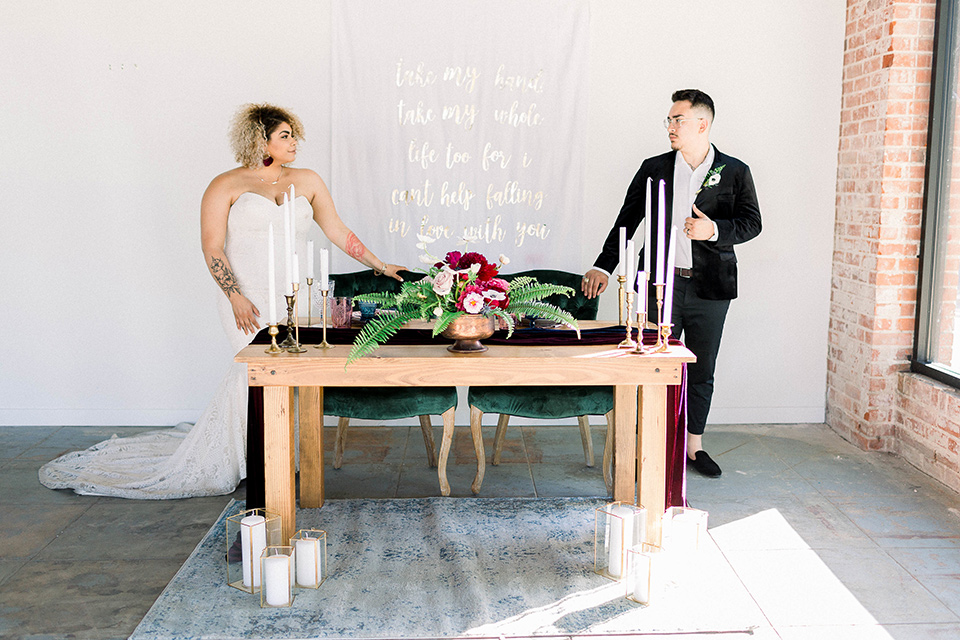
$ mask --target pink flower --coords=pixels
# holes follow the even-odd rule
[[[461,253],[457,251],[452,251],[447,254],[445,258],[445,262],[451,267],[455,269],[459,268],[457,265],[461,258]]]
[[[484,303],[483,296],[478,293],[472,292],[465,295],[462,300],[463,310],[469,314],[479,314],[483,309]]]
[[[453,286],[455,277],[455,273],[447,267],[438,273],[434,278],[432,285],[432,289],[438,296],[445,296],[449,294]]]

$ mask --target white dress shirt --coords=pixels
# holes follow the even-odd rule
[[[714,162],[715,150],[711,143],[708,153],[702,162],[695,168],[691,168],[684,159],[682,153],[677,152],[675,161],[672,209],[672,225],[677,227],[676,243],[675,266],[679,268],[692,268],[693,264],[691,239],[683,232],[685,219],[693,215],[692,206],[709,170]],[[716,240],[717,234],[717,228],[714,222],[714,232],[710,240]],[[669,239],[669,229],[665,236]]]

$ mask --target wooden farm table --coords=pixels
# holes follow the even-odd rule
[[[361,386],[470,386],[593,385],[614,387],[614,500],[654,506],[648,509],[647,541],[658,541],[665,490],[665,469],[667,386],[680,384],[683,364],[696,359],[683,345],[671,345],[665,353],[638,356],[608,345],[574,345],[566,346],[519,346],[491,345],[485,353],[468,355],[451,353],[439,345],[388,345],[344,368],[349,346],[343,344],[327,351],[309,346],[304,354],[266,355],[263,345],[251,345],[241,350],[234,360],[247,366],[249,386],[263,387],[266,508],[282,517],[284,540],[296,532],[293,395],[295,387],[300,387],[300,507],[315,508],[323,505],[322,387]],[[444,496],[449,494],[445,467],[453,435],[451,425],[444,425],[438,472]],[[474,485],[478,490],[486,468],[482,439],[473,433],[478,460]]]

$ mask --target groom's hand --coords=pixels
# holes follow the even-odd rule
[[[693,216],[685,219],[684,226],[684,233],[689,239],[702,241],[711,239],[715,232],[715,227],[713,221],[709,218],[693,204]]]

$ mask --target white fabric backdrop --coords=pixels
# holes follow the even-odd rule
[[[531,268],[576,269],[583,202],[583,164],[586,121],[589,12],[586,2],[548,0],[535,2],[455,0],[383,2],[379,0],[344,0],[333,3],[332,190],[340,214],[366,245],[385,260],[419,268],[418,232],[438,238],[429,248],[434,256],[465,248],[457,242],[466,235],[478,238],[467,247],[494,259],[502,252],[512,260],[508,272]],[[332,271],[354,271],[357,265],[338,252],[332,252]]]

